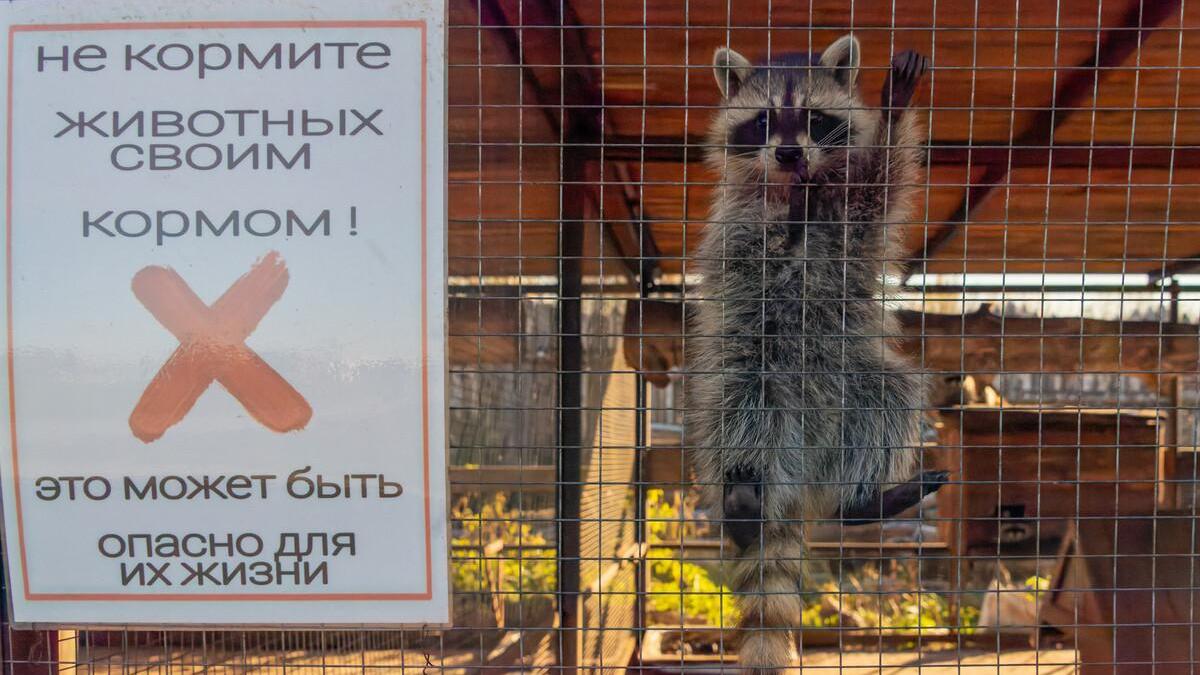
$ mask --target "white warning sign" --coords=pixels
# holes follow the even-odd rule
[[[159,0],[27,0],[0,5],[7,28],[4,157],[6,339],[3,486],[5,550],[14,621],[63,624],[407,624],[448,622],[444,371],[444,11],[441,3],[353,0],[164,3]]]

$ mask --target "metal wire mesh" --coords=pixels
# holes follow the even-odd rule
[[[436,672],[596,669],[689,673],[735,667],[737,598],[729,589],[731,549],[711,508],[699,500],[687,416],[689,317],[703,297],[695,270],[696,245],[714,231],[707,210],[723,186],[704,161],[707,128],[720,105],[710,66],[714,48],[728,44],[755,58],[819,49],[850,31],[863,43],[861,90],[876,95],[895,53],[917,48],[934,64],[914,106],[925,127],[925,164],[910,219],[899,224],[902,254],[885,262],[900,333],[881,337],[900,346],[933,383],[923,413],[921,467],[949,470],[949,484],[896,519],[861,527],[832,520],[810,523],[799,647],[806,669],[853,672],[1192,672],[1200,660],[1196,531],[1200,388],[1200,118],[1195,40],[1200,17],[1187,0],[926,0],[919,2],[732,0],[450,0],[449,5],[449,426],[454,627],[440,631],[5,631],[5,672]]]

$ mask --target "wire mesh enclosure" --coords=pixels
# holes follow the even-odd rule
[[[454,626],[449,629],[221,632],[6,630],[5,672],[442,672],[589,669],[676,673],[736,668],[747,631],[776,632],[794,643],[795,659],[770,665],[850,672],[1186,673],[1200,664],[1200,577],[1196,488],[1200,464],[1200,215],[1200,9],[1183,0],[892,0],[449,0],[448,375]],[[789,515],[797,545],[783,562],[802,570],[789,588],[737,581],[737,560],[771,555],[765,545],[732,542],[721,501],[707,498],[697,420],[845,421],[865,406],[849,393],[836,406],[730,410],[696,403],[697,344],[722,352],[736,336],[763,352],[820,337],[826,374],[854,383],[840,348],[853,339],[902,356],[905,370],[922,382],[921,393],[873,405],[912,412],[914,464],[876,486],[865,475],[788,473],[800,500],[832,481],[879,492],[922,472],[943,472],[945,484],[889,517],[861,523],[834,510]],[[771,249],[768,223],[758,222],[762,253],[738,259],[703,247],[730,229],[718,216],[737,181],[754,183],[767,202],[774,173],[751,179],[729,169],[730,162],[775,163],[774,116],[811,100],[784,87],[786,70],[827,68],[815,55],[801,68],[786,55],[818,53],[848,33],[857,39],[854,106],[874,125],[896,56],[915,49],[931,64],[907,108],[921,165],[912,184],[872,183],[856,186],[865,195],[894,191],[905,215],[868,222],[873,233],[895,239],[871,279],[887,290],[863,297],[842,276],[832,291],[798,298],[764,282],[750,298],[715,289],[712,269],[752,268],[764,279],[779,258],[861,274],[852,250]],[[722,46],[781,74],[760,108],[771,113],[758,142],[732,141],[721,119],[755,120],[756,110],[744,114],[712,60]],[[784,335],[766,316],[783,304],[842,317],[853,303],[876,308],[881,333],[861,335],[836,322],[823,335]],[[754,377],[760,391],[813,376],[810,366],[771,372],[744,359],[714,375]],[[764,319],[711,331],[703,307],[739,302],[761,308]],[[794,625],[766,624],[748,594],[797,602]],[[769,499],[779,492],[762,470],[756,479]],[[839,189],[858,195],[849,169]],[[773,523],[755,522],[762,543]]]

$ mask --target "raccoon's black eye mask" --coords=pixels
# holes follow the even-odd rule
[[[772,110],[759,110],[754,117],[738,125],[731,134],[729,148],[734,155],[749,155],[757,153],[760,148],[768,143],[770,136],[776,131],[781,131],[786,139],[799,130],[805,131],[815,144],[822,146],[839,146],[848,144],[850,139],[850,121],[828,112],[801,109],[783,116]]]
[[[808,122],[808,134],[819,145],[846,145],[849,141],[850,137],[849,120],[844,120],[834,115],[813,110],[809,111]]]

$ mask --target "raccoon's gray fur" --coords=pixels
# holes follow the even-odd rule
[[[792,631],[800,626],[804,520],[831,516],[910,476],[915,458],[922,393],[921,378],[885,342],[900,333],[882,304],[881,274],[899,223],[905,220],[913,188],[921,179],[920,133],[912,112],[885,115],[864,106],[856,87],[860,48],[854,36],[844,36],[819,55],[793,54],[758,67],[728,48],[716,51],[714,68],[724,101],[710,128],[708,163],[720,177],[706,234],[694,262],[701,276],[699,300],[689,337],[688,403],[698,479],[705,487],[708,503],[726,519],[721,488],[732,482],[757,481],[762,519],[755,522],[753,539],[740,541],[734,586],[740,597],[742,638],[738,656],[743,667],[768,671],[797,665]],[[790,151],[800,156],[793,165],[779,160]]]

